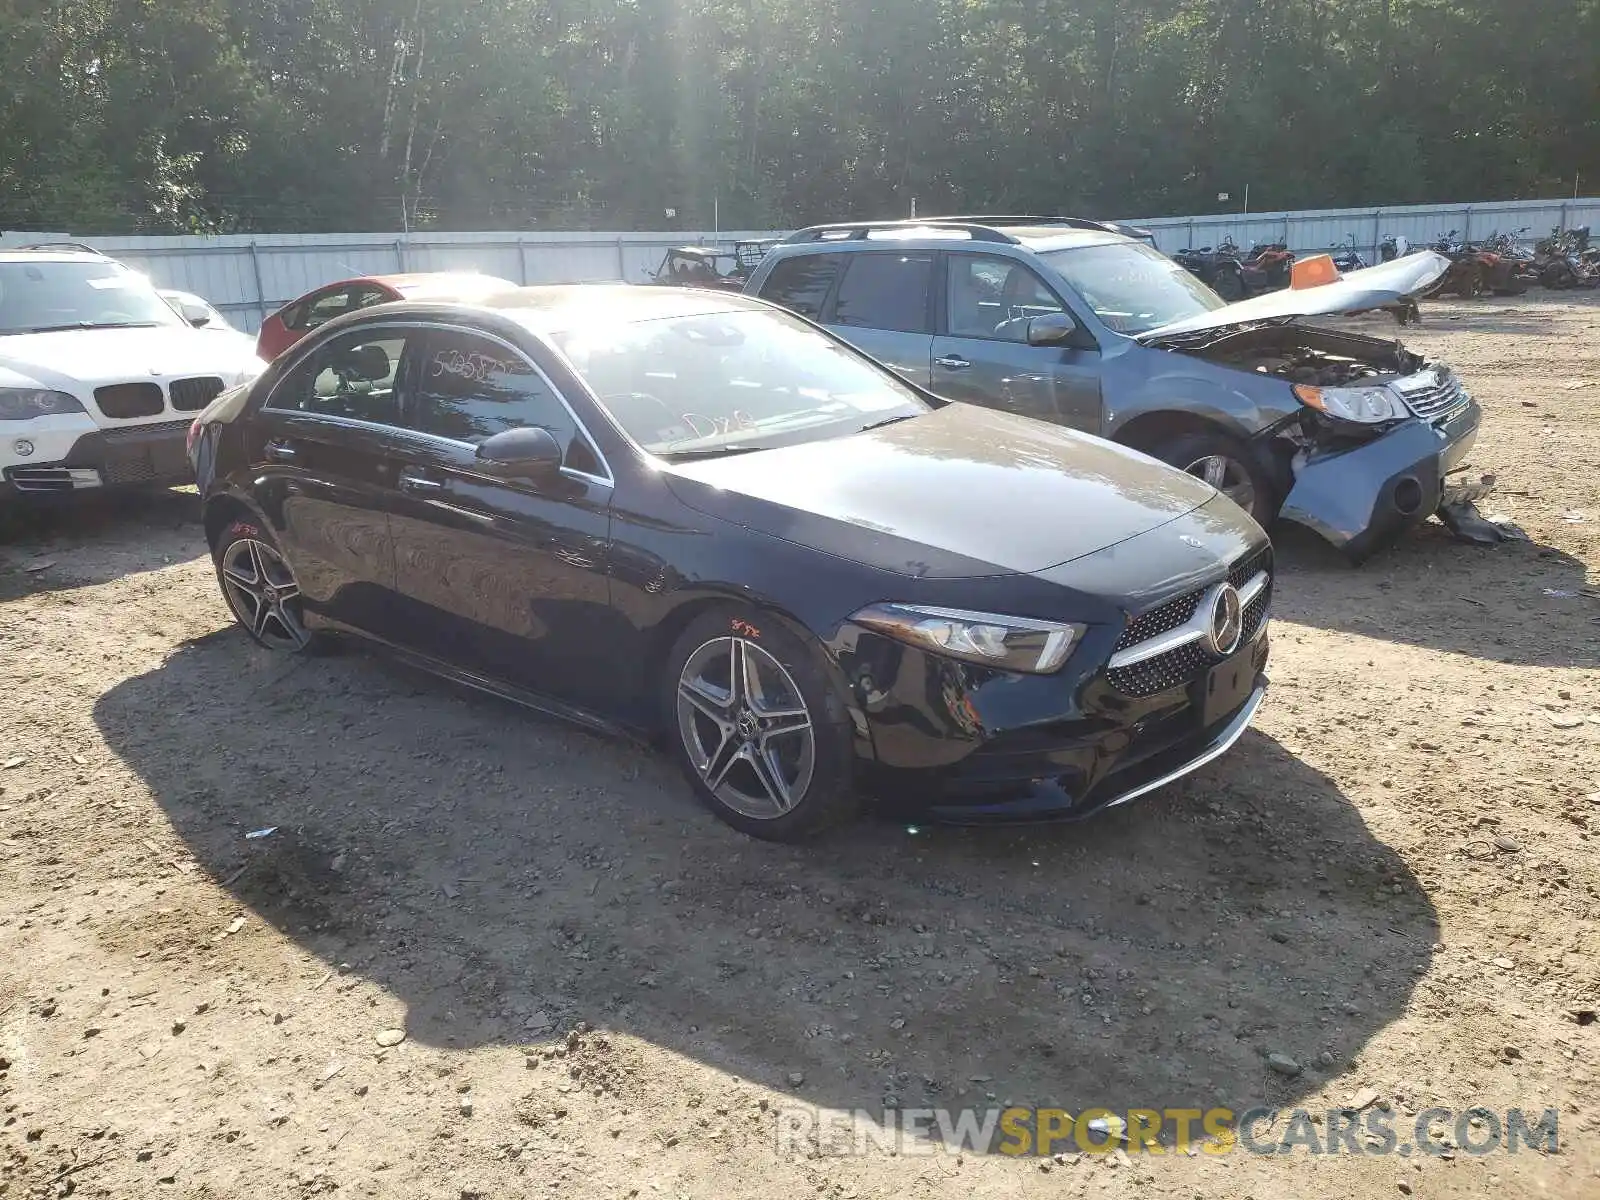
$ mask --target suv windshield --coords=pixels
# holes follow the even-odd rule
[[[768,448],[838,436],[929,411],[930,406],[901,381],[815,329],[783,314],[760,311],[732,311],[643,320],[621,325],[605,320],[554,335],[554,340],[628,435],[647,451],[667,457],[696,457]]]
[[[85,328],[114,328],[185,324],[143,277],[112,261],[51,261],[0,261],[0,336]]]
[[[1087,302],[1108,328],[1127,334],[1138,334],[1176,321],[1225,307],[1227,302],[1174,261],[1143,242],[1123,242],[1041,252],[1038,256],[1064,277]]]

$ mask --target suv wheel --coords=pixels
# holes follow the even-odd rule
[[[1160,442],[1148,450],[1152,455],[1209,483],[1252,516],[1263,527],[1268,526],[1277,514],[1278,502],[1272,482],[1246,446],[1226,434],[1205,432],[1180,435]]]

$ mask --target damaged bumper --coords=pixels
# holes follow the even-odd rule
[[[1459,467],[1475,440],[1483,417],[1476,401],[1470,400],[1450,413],[1431,422],[1418,417],[1403,421],[1373,440],[1356,446],[1311,450],[1294,468],[1294,482],[1281,509],[1281,516],[1312,529],[1358,562],[1408,528],[1423,522],[1444,504],[1482,498],[1492,486],[1492,479],[1461,485],[1446,478]]]

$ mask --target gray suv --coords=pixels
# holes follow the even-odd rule
[[[744,289],[832,329],[919,386],[941,396],[1060,423],[1128,445],[1202,477],[1266,525],[1279,515],[1311,527],[1357,559],[1447,502],[1476,499],[1490,485],[1449,482],[1478,434],[1481,410],[1448,367],[1407,351],[1396,342],[1302,323],[1298,318],[1388,308],[1400,312],[1449,266],[1440,255],[1420,253],[1315,286],[1280,291],[1231,305],[1126,227],[1070,218],[992,217],[816,226],[795,233],[766,256]]]

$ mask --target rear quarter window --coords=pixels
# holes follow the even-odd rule
[[[840,255],[813,255],[785,257],[776,263],[759,291],[761,298],[780,305],[812,320],[820,320],[824,305],[840,266]]]

